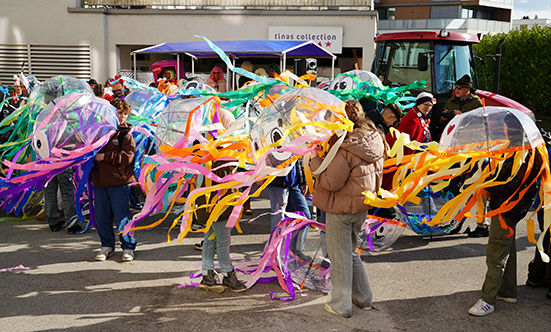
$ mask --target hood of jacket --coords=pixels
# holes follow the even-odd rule
[[[340,148],[352,154],[369,163],[373,163],[384,156],[384,144],[372,144],[374,140],[384,140],[378,131],[361,129],[356,127],[353,131],[348,133]]]

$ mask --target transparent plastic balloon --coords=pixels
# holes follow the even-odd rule
[[[192,80],[185,83],[182,87],[182,91],[179,92],[185,96],[195,96],[199,95],[201,91],[211,92],[212,93],[216,93],[216,90],[211,87],[207,84]]]
[[[289,250],[286,250],[286,238],[281,243],[278,251],[280,263],[286,262],[288,270],[294,283],[302,287],[327,293],[331,291],[331,283],[329,277],[329,272],[330,262],[327,253],[327,248],[325,236],[325,230],[318,227],[311,227],[307,225],[306,226],[289,234]],[[307,237],[303,237],[303,232],[308,230]]]
[[[200,133],[204,133],[209,131],[208,125],[212,124],[211,118],[213,113],[217,110],[217,105],[213,98],[201,97],[202,98],[181,99],[170,102],[166,109],[158,118],[158,126],[156,132],[156,142],[157,150],[163,144],[172,147],[186,135],[192,127]]]
[[[370,242],[374,251],[381,250],[391,246],[401,235],[406,227],[402,224],[398,224],[384,223],[375,219],[368,218],[362,227],[362,231],[358,235],[357,246],[360,248],[370,248]]]
[[[383,85],[380,79],[374,74],[368,71],[362,70],[353,70],[337,75],[329,84],[328,90],[343,90],[356,89],[358,86],[358,81],[349,76],[354,76],[361,82],[369,82],[379,89],[383,89]]]
[[[37,116],[34,128],[34,135],[32,143],[33,148],[41,158],[55,157],[52,153],[52,148],[62,149],[68,151],[72,151],[92,144],[111,131],[117,129],[116,109],[105,100],[89,94],[75,93],[59,97],[45,107]]]
[[[255,123],[250,134],[250,143],[253,160],[257,163],[260,158],[259,151],[283,138],[282,147],[301,136],[310,136],[315,139],[329,136],[332,131],[315,126],[307,126],[301,127],[285,135],[285,130],[298,124],[317,122],[342,122],[345,113],[335,113],[335,108],[344,109],[344,104],[340,99],[325,91],[316,88],[306,87],[284,92],[274,103],[265,108]],[[273,167],[278,166],[290,158],[293,154],[287,151],[276,151],[268,154],[267,163]],[[302,145],[297,147],[306,147]]]
[[[524,113],[515,109],[503,107],[482,107],[456,116],[448,123],[443,132],[440,142],[440,151],[450,153],[465,153],[475,151],[497,151],[510,148],[519,147],[523,147],[530,149],[544,143],[539,130],[533,121]]]
[[[125,99],[130,105],[132,108],[132,113],[140,116],[152,119],[156,119],[164,109],[168,103],[166,95],[154,89],[150,89],[146,90],[137,90],[130,93]],[[128,121],[133,125],[132,121]]]
[[[93,90],[86,81],[68,76],[55,76],[46,80],[36,87],[33,90],[30,94],[28,106],[30,112],[33,117],[54,99],[66,95],[76,92],[85,94],[94,95]]]

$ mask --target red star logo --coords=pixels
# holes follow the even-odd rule
[[[322,43],[320,42],[317,44],[321,47],[322,47]]]
[[[326,44],[326,47],[331,47],[331,44],[333,43],[328,42],[324,43]]]

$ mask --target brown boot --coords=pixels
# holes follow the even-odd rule
[[[233,271],[227,273],[227,277],[224,277],[223,282],[224,286],[233,292],[242,292],[247,290],[247,288],[242,282],[237,279],[236,275],[235,270],[231,270]]]
[[[247,215],[252,215],[251,204],[250,205],[250,200],[247,200],[243,205],[244,214]]]
[[[206,275],[203,275],[203,277],[199,285],[199,288],[206,291],[211,291],[215,293],[221,293],[225,291],[225,286],[220,284],[217,282],[215,274],[213,270],[208,270]],[[226,278],[224,278],[225,282]]]

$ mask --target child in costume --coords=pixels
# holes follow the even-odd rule
[[[222,293],[226,288],[234,292],[242,292],[248,289],[242,282],[237,279],[235,271],[230,258],[229,252],[231,241],[231,228],[226,227],[226,222],[232,211],[232,206],[229,206],[219,217],[217,221],[212,224],[210,228],[205,234],[202,249],[202,279],[199,286],[200,289],[210,291],[217,293]],[[236,167],[232,166],[227,166],[216,169],[226,163],[223,161],[214,161],[212,167],[216,176],[223,177],[235,172]],[[226,129],[235,121],[231,112],[220,108],[221,122]],[[209,219],[211,208],[203,208],[197,210],[197,218],[200,223],[204,224]],[[220,266],[220,272],[225,274],[222,284],[218,284],[214,267],[214,255],[216,252]],[[233,191],[230,189],[211,193],[211,201],[214,195],[219,193],[221,199]],[[206,204],[206,196],[200,196],[197,200],[198,206]],[[213,180],[213,185],[217,184]]]
[[[530,150],[526,156],[522,165],[517,173],[513,175],[514,156],[510,157],[504,161],[502,166],[497,175],[495,180],[502,184],[486,188],[490,196],[489,203],[491,210],[496,210],[507,204],[514,204],[510,209],[492,217],[486,254],[487,271],[480,298],[473,307],[468,310],[469,314],[476,316],[485,316],[493,312],[497,300],[512,303],[517,303],[517,257],[515,239],[515,228],[517,223],[525,217],[533,203],[538,192],[539,186],[536,180],[539,171],[542,165],[542,158],[537,150]],[[513,127],[515,122],[508,120],[508,114],[504,121],[504,128],[507,138],[509,129]]]
[[[102,247],[100,251],[95,258],[98,261],[104,261],[114,252],[115,242],[115,235],[112,224],[114,219],[117,229],[120,233],[131,219],[129,204],[130,188],[129,184],[135,182],[133,167],[133,162],[135,154],[135,143],[130,131],[133,126],[125,122],[131,110],[131,106],[123,99],[115,98],[110,102],[117,110],[118,128],[108,142],[98,153],[95,158],[95,164],[91,174],[94,192],[95,220]],[[133,261],[136,240],[129,234],[119,236],[123,252],[122,261]]]

